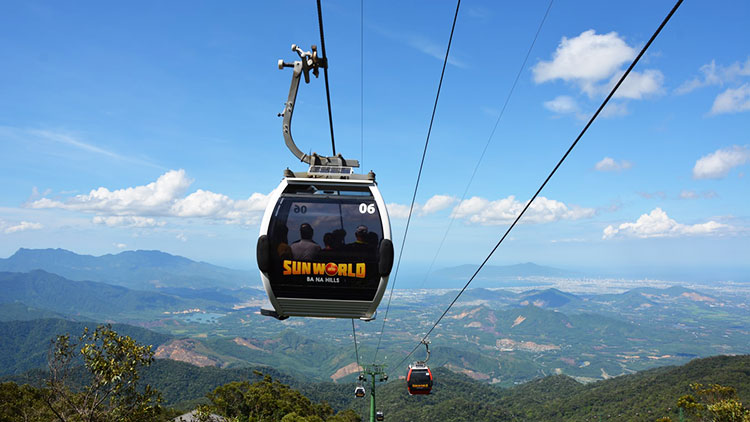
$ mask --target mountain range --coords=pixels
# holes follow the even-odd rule
[[[118,285],[138,290],[149,290],[169,288],[219,288],[260,287],[258,272],[230,269],[154,250],[137,250],[99,256],[83,255],[63,249],[31,249],[21,248],[8,258],[0,258],[0,271],[13,272],[25,272],[40,269],[74,280],[86,280]],[[532,277],[554,277],[565,278],[582,276],[580,272],[527,263],[503,266],[486,265],[473,283],[473,287],[505,287],[529,285],[528,281],[518,279]],[[429,276],[429,284],[425,283],[426,288],[454,288],[469,278],[478,267],[468,264],[436,270]],[[544,285],[544,281],[535,281],[533,285]]]
[[[25,272],[41,269],[74,280],[85,280],[103,282],[140,290],[150,290],[167,287],[178,287],[199,288],[210,287],[237,288],[245,286],[259,286],[259,279],[257,273],[231,269],[189,259],[154,250],[125,251],[117,254],[109,254],[100,256],[82,255],[63,249],[31,249],[21,248],[8,258],[0,259],[0,271],[13,272]]]
[[[509,386],[544,375],[562,373],[589,381],[722,353],[748,353],[750,317],[747,313],[747,299],[736,295],[716,295],[677,286],[666,288],[643,287],[616,294],[575,294],[552,288],[515,291],[483,288],[469,288],[442,321],[434,336],[433,362],[485,382]],[[258,311],[266,300],[265,291],[251,288],[224,288],[209,284],[196,287],[180,284],[179,271],[192,261],[166,254],[143,252],[144,263],[174,275],[174,285],[136,289],[88,278],[74,279],[51,272],[48,268],[75,269],[78,276],[96,276],[101,269],[81,266],[76,254],[62,250],[22,250],[2,263],[16,262],[23,256],[72,257],[74,265],[52,259],[35,261],[48,269],[0,273],[0,321],[27,320],[38,318],[61,318],[77,321],[107,321],[133,324],[171,336],[159,349],[159,356],[203,365],[230,368],[257,364],[278,367],[313,380],[349,381],[356,378],[356,361],[352,344],[352,328],[349,320],[294,318],[281,322],[261,316]],[[456,291],[401,290],[393,300],[386,326],[387,335],[379,338],[380,323],[356,323],[360,355],[374,355],[376,343],[389,359],[401,359],[418,333],[425,332],[455,296]],[[549,274],[550,268],[527,264],[514,270]],[[139,270],[115,266],[123,275]],[[108,261],[136,255],[111,255]],[[503,266],[496,274],[513,272]]]

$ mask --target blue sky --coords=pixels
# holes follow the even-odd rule
[[[19,248],[60,247],[93,256],[133,249],[156,249],[235,268],[254,268],[254,247],[266,195],[278,184],[284,168],[305,169],[284,147],[280,117],[292,72],[275,68],[277,59],[294,60],[290,45],[319,44],[315,1],[197,3],[193,2],[68,3],[31,1],[0,4],[0,185],[0,256],[7,257]],[[750,174],[750,2],[685,2],[613,100],[492,260],[492,264],[536,263],[569,268],[655,276],[701,273],[716,280],[747,277],[750,252]],[[464,202],[460,199],[549,2],[463,1],[403,262],[406,274],[424,274],[452,217],[456,217],[435,268],[481,261],[547,174],[673,4],[667,1],[606,2],[556,0]],[[397,248],[400,244],[456,3],[445,1],[365,2],[363,27],[359,1],[323,1],[337,150],[374,170],[390,211]],[[302,150],[330,153],[323,79],[301,87],[294,122],[295,139]]]

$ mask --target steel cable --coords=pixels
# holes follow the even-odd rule
[[[416,346],[395,366],[397,367],[403,364],[418,349],[421,344],[433,331],[468,287],[475,277],[479,273],[521,218],[574,148],[585,133],[601,112],[617,90],[633,69],[665,26],[684,0],[678,0],[648,41],[624,73],[582,130],[549,174],[544,181],[500,239],[474,273],[441,315],[427,332]]]
[[[373,360],[373,365],[376,361],[378,352],[381,344],[393,294],[394,287],[396,282],[411,219],[425,159],[433,125],[441,89],[447,64],[461,1],[458,0],[443,64],[435,100],[423,152],[408,215],[405,230],[393,279],[383,322],[380,335]]]

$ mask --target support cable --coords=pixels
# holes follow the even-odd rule
[[[358,372],[361,377],[362,371],[359,356],[358,349],[358,345],[356,336],[356,332],[355,328],[354,319],[351,319],[352,327],[353,338],[354,342],[356,359]]]
[[[458,202],[459,206],[465,199],[491,142],[512,96],[516,86],[525,67],[531,52],[536,42],[553,4],[555,0],[550,0],[545,12],[527,52],[514,80],[492,130],[488,138],[460,199]],[[419,287],[421,289],[424,285],[429,277],[436,261],[439,255],[456,218],[456,214],[453,214],[431,262]]]
[[[330,94],[328,76],[328,71],[327,73],[328,65],[324,37],[323,23],[321,3],[321,0],[317,0],[317,7],[319,27],[321,42],[321,48],[322,58],[325,65],[323,68],[326,92],[330,131],[333,155],[334,157],[336,154],[335,145],[333,124]]]
[[[365,170],[364,165],[364,0],[360,1],[361,14],[360,18],[361,22],[360,43],[361,80],[360,93],[360,105],[361,127],[360,132],[361,142],[361,148],[360,169],[363,174]]]
[[[433,125],[439,98],[449,55],[461,1],[458,0],[450,34],[445,55],[438,87],[423,152],[412,198],[410,206],[404,234],[394,275],[384,318],[373,361],[373,365],[376,361],[383,336],[388,314],[399,269],[411,219],[425,159]]]
[[[402,365],[419,347],[422,343],[429,336],[475,278],[518,222],[574,148],[626,78],[665,26],[684,0],[678,0],[671,10],[650,38],[607,96],[591,118],[559,161],[555,166],[541,185],[497,243],[460,291],[445,310],[410,353],[397,364],[396,367]]]

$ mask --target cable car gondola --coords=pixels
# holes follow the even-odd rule
[[[425,365],[414,364],[409,366],[409,370],[407,376],[407,384],[409,395],[425,395],[430,394],[433,383],[433,378],[430,369]]]
[[[424,361],[419,361],[409,365],[406,379],[408,391],[410,395],[425,395],[430,394],[433,383],[433,377],[429,368],[426,363],[430,356],[429,347],[429,342],[423,340],[422,343],[427,347],[427,359]]]
[[[355,397],[356,397],[360,398],[365,397],[365,390],[363,386],[359,386],[355,387]]]
[[[379,421],[384,421],[384,413],[381,411],[377,411],[376,414],[376,420]]]
[[[313,46],[312,53],[303,51],[293,44],[292,49],[300,55],[301,60],[291,64],[280,61],[279,68],[294,67],[294,72],[288,100],[283,115],[283,132],[287,147],[302,161],[310,165],[308,172],[293,172],[287,168],[280,184],[271,194],[261,224],[257,247],[257,260],[264,286],[274,310],[261,309],[262,314],[284,319],[290,316],[357,318],[368,320],[372,319],[385,291],[393,261],[393,250],[390,225],[386,208],[372,172],[366,175],[353,173],[353,168],[359,166],[358,161],[344,159],[341,155],[326,157],[313,153],[309,155],[298,149],[291,135],[291,121],[301,74],[308,83],[310,70],[317,76],[318,68],[324,65]]]

